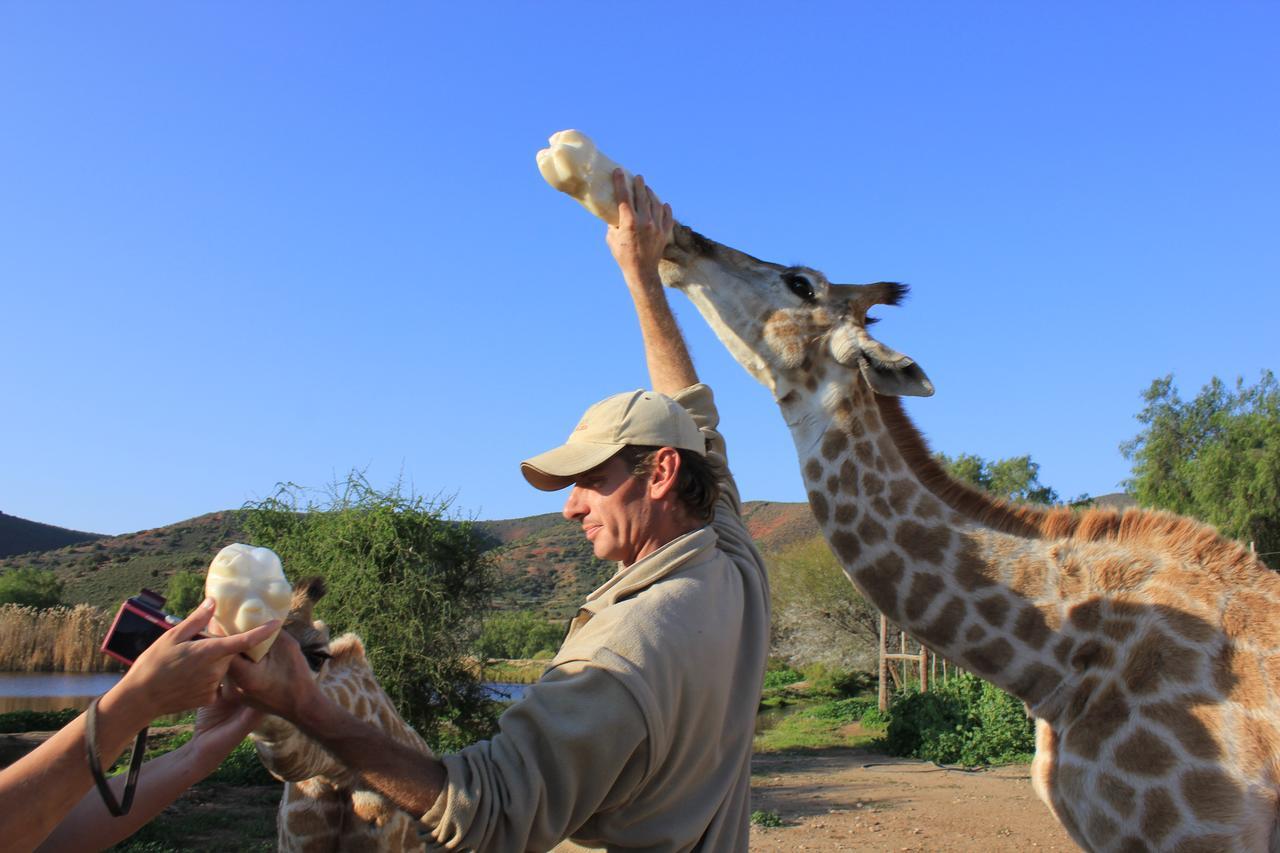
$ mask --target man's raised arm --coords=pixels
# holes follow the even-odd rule
[[[634,183],[634,202],[630,201],[625,179],[621,170],[615,170],[613,177],[615,193],[619,203],[619,224],[608,228],[607,243],[620,268],[634,302],[641,329],[653,390],[668,396],[699,382],[683,337],[670,308],[658,272],[659,261],[672,235],[673,219],[670,206],[659,203],[654,195],[645,185],[642,176],[636,176]]]

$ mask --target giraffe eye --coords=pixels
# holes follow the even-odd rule
[[[806,302],[814,302],[816,298],[814,289],[811,283],[805,276],[792,273],[784,276],[784,281],[791,292]]]

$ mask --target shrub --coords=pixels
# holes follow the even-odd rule
[[[447,506],[402,493],[399,484],[384,492],[372,488],[361,474],[353,473],[318,504],[297,486],[281,486],[271,499],[246,506],[245,527],[250,543],[275,549],[292,578],[318,574],[325,579],[329,592],[316,609],[335,634],[353,630],[363,638],[372,670],[400,713],[435,748],[442,751],[487,736],[493,729],[495,707],[485,694],[469,654],[495,590],[495,575],[484,551],[484,541],[470,523],[446,518]]]
[[[9,570],[0,576],[0,604],[13,604],[41,608],[54,607],[62,601],[63,584],[52,572],[28,567]]]
[[[783,826],[784,822],[780,816],[774,811],[756,810],[750,814],[750,821],[752,825],[768,828],[775,828]]]
[[[784,666],[778,669],[770,669],[766,671],[763,684],[765,690],[781,688],[804,680],[804,676],[796,670]]]
[[[36,731],[55,731],[61,729],[81,714],[81,710],[68,708],[57,711],[42,711],[22,710],[0,714],[0,733],[18,733]]]
[[[203,575],[184,570],[176,572],[170,577],[165,593],[166,600],[166,608],[169,613],[184,617],[198,606],[204,598],[204,579]]]
[[[893,754],[944,763],[959,763],[968,766],[1026,760],[1034,751],[1034,723],[1026,715],[1020,702],[992,685],[967,673],[962,673],[928,693],[910,692],[899,695],[889,707],[885,746]]]
[[[495,614],[485,622],[476,645],[477,655],[487,659],[533,659],[540,653],[554,653],[559,647],[565,632],[563,624],[550,622],[544,618],[530,611]]]

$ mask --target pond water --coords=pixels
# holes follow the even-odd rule
[[[118,673],[0,673],[0,713],[22,710],[51,711],[67,708],[84,709],[94,697],[109,690],[124,674]],[[484,685],[491,697],[500,701],[515,701],[523,697],[529,685],[499,682]]]

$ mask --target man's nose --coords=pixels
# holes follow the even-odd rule
[[[585,508],[580,498],[579,487],[575,485],[572,487],[563,509],[562,514],[568,520],[575,520],[585,515]]]

